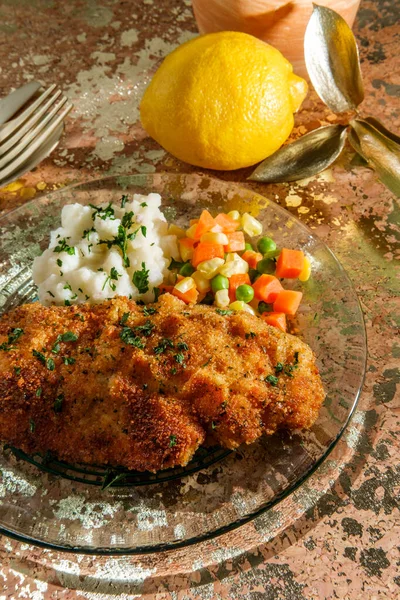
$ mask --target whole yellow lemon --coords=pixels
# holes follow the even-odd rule
[[[238,32],[219,32],[200,36],[181,45],[166,58],[155,74],[143,97],[140,108],[141,120],[144,128],[159,144],[176,157],[193,165],[212,169],[231,170],[253,165],[275,152],[289,136],[294,124],[293,113],[297,111],[307,92],[307,82],[293,74],[291,65],[278,50],[250,35]]]

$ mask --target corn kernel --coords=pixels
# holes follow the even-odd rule
[[[236,221],[240,221],[240,215],[239,211],[235,210],[233,210],[226,214],[230,217],[230,218]]]
[[[205,278],[203,274],[199,271],[195,271],[192,275],[192,278],[195,282],[197,290],[201,293],[206,293],[211,290],[211,285],[209,279]]]
[[[193,258],[194,250],[192,246],[189,247],[184,244],[180,243],[179,244],[180,255],[181,257],[183,262],[187,262]]]
[[[259,235],[262,233],[262,224],[256,219],[248,213],[243,213],[241,220],[241,224],[244,231],[246,233],[251,237]]]
[[[220,308],[226,308],[229,304],[230,303],[229,292],[226,288],[221,290],[217,291],[215,295],[215,304]]]
[[[306,282],[310,278],[311,272],[311,264],[310,259],[306,256],[305,255],[303,268],[302,270],[298,277],[299,281]]]
[[[184,294],[185,293],[189,291],[191,289],[196,287],[195,281],[194,281],[192,277],[185,277],[175,284],[175,289]]]
[[[229,242],[228,238],[224,233],[208,232],[201,236],[200,241],[203,242],[223,245],[227,245]]]
[[[244,311],[254,315],[255,313],[254,309],[243,301],[236,301],[229,304],[229,309],[233,310],[236,312]]]
[[[195,237],[194,237],[197,226],[197,224],[193,224],[186,232],[186,236],[191,239],[195,239]]]
[[[207,279],[211,279],[218,273],[220,268],[224,265],[224,260],[221,258],[215,258],[208,260],[201,263],[197,266],[197,270],[200,271],[203,276]]]
[[[249,266],[247,262],[241,258],[238,254],[234,253],[229,253],[226,258],[226,261],[224,265],[219,268],[219,273],[229,278],[233,275],[238,274],[243,274],[248,272]]]
[[[174,235],[179,239],[186,237],[186,233],[183,229],[179,227],[174,224],[171,224],[168,229],[168,234],[170,235]]]

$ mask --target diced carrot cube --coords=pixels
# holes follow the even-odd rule
[[[167,293],[172,293],[173,287],[175,286],[164,285],[166,284],[160,284],[158,287],[160,291],[160,294]]]
[[[279,294],[274,302],[273,306],[274,312],[279,312],[291,315],[293,315],[296,313],[301,301],[302,297],[302,293],[297,291],[289,290],[282,290]]]
[[[231,302],[236,301],[236,291],[239,286],[246,284],[250,285],[250,278],[248,273],[242,273],[240,274],[236,274],[232,275],[229,279],[229,297]]]
[[[279,329],[285,333],[287,329],[286,322],[286,316],[284,313],[272,312],[266,312],[261,315],[261,317],[266,323]]]
[[[245,249],[245,242],[244,233],[241,231],[237,231],[226,234],[229,240],[228,244],[224,246],[225,252],[237,252],[241,251]]]
[[[275,276],[267,274],[262,274],[253,284],[254,294],[255,292],[255,297],[267,303],[273,303],[276,299],[283,288],[279,280]]]
[[[230,233],[234,232],[239,228],[240,222],[233,219],[226,214],[220,212],[215,219],[215,223],[220,226],[223,233]]]
[[[193,304],[197,301],[199,293],[195,287],[191,289],[184,293],[181,292],[174,287],[172,290],[172,295],[173,295],[179,298],[188,304],[189,303]]]
[[[242,255],[242,259],[246,261],[248,263],[250,268],[255,269],[259,261],[262,260],[263,256],[261,253],[255,251],[247,250]]]
[[[194,237],[195,239],[199,240],[203,234],[209,232],[215,225],[215,220],[207,210],[203,210],[201,214],[195,230]]]
[[[297,278],[303,270],[305,256],[303,252],[298,250],[294,250],[283,248],[278,258],[276,268],[276,276],[280,278]]]
[[[192,263],[193,267],[197,268],[200,263],[214,258],[224,258],[224,247],[220,244],[212,244],[204,242],[201,242],[195,247],[192,259]]]

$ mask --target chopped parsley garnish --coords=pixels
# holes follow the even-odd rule
[[[177,372],[177,370],[174,366],[170,371],[172,375],[175,375]]]
[[[184,358],[185,358],[183,354],[181,353],[177,353],[179,354],[174,355],[175,361],[179,364],[183,365],[184,363]]]
[[[71,286],[68,282],[64,285],[63,289],[66,290],[72,291],[72,287]]]
[[[154,297],[154,301],[157,302],[160,295],[161,291],[159,287],[154,287],[153,289]]]
[[[55,413],[60,413],[62,410],[63,403],[64,399],[64,395],[62,394],[61,394],[56,397],[56,398],[53,405],[53,409]]]
[[[52,292],[48,290],[47,293],[48,294],[52,297],[54,298],[55,297],[53,293]]]
[[[149,316],[154,314],[157,313],[157,309],[150,307],[146,307],[146,305],[143,309],[143,312],[144,316]]]
[[[46,361],[46,366],[48,370],[53,371],[54,371],[55,367],[55,363],[53,359],[52,358],[48,358]]]
[[[228,309],[224,309],[216,308],[216,312],[221,315],[229,315],[233,314],[233,310]]]
[[[140,337],[136,335],[130,327],[123,327],[123,328],[120,334],[120,337],[123,342],[129,345],[131,345],[140,349],[143,349],[145,346],[145,344]]]
[[[171,261],[168,267],[169,270],[179,269],[183,268],[182,267],[185,263],[177,261],[173,258],[171,258]]]
[[[61,259],[57,259],[57,261],[56,261],[58,266],[60,267],[64,264],[63,263]]]
[[[143,202],[139,205],[142,207],[146,207],[149,205],[145,202]]]
[[[14,370],[16,375],[20,375],[21,371],[21,367],[14,367]]]
[[[185,342],[178,342],[177,347],[179,350],[188,351],[189,347],[188,346]]]
[[[293,365],[289,364],[286,365],[280,362],[276,364],[275,369],[275,374],[277,374],[282,373],[289,377],[293,377],[293,371],[298,368],[298,352],[296,352],[295,355],[295,361]]]
[[[147,230],[146,226],[141,226],[140,229],[143,236],[144,237],[146,238]]]
[[[171,433],[169,440],[169,446],[170,448],[174,447],[177,443],[177,440],[176,435],[172,434]]]
[[[129,212],[124,214],[121,220],[121,223],[124,228],[129,229],[132,227],[134,215],[133,210]],[[130,237],[127,239],[133,239],[136,235],[137,231],[136,230],[134,237]]]
[[[118,281],[118,278],[122,276],[120,273],[118,273],[115,267],[112,267],[109,275],[105,280],[102,290],[104,290],[104,289],[106,285],[108,281],[109,283],[110,287],[114,292],[116,289],[116,284],[112,282],[114,281]]]
[[[121,198],[121,208],[124,208],[126,203],[128,200],[128,195],[123,194]]]
[[[216,429],[218,425],[218,423],[215,423],[213,420],[211,423],[212,430]]]
[[[256,337],[257,335],[257,334],[251,331],[251,332],[245,334],[245,338],[247,339],[251,338],[252,339]]]
[[[75,363],[76,361],[76,359],[72,357],[70,357],[64,356],[63,359],[64,364],[67,365],[71,365]]]
[[[75,248],[68,245],[68,244],[66,240],[71,238],[67,237],[62,239],[58,241],[58,245],[53,249],[53,252],[59,253],[63,252],[67,252],[67,254],[71,255],[75,255]]]
[[[148,337],[150,336],[155,326],[150,320],[147,320],[144,325],[136,326],[134,329],[145,336]]]
[[[118,473],[112,470],[107,470],[106,474],[104,476],[102,485],[101,489],[102,491],[110,487],[111,486],[113,486],[119,482],[124,480],[127,476],[127,473]]]
[[[149,270],[146,270],[146,266],[144,262],[141,263],[142,269],[139,271],[135,271],[133,275],[132,281],[138,290],[140,294],[148,292],[149,286]]]
[[[42,364],[46,364],[46,359],[44,355],[38,351],[34,349],[32,351],[33,356],[37,358]]]
[[[31,418],[29,421],[29,428],[31,433],[34,433],[36,426],[35,427],[35,423]]]
[[[172,340],[168,338],[163,338],[159,343],[153,350],[156,355],[160,354],[164,352],[169,348],[174,348],[174,344]]]
[[[94,221],[96,217],[100,218],[102,220],[110,219],[111,220],[115,220],[115,216],[113,207],[111,202],[105,207],[97,207],[93,204],[89,204],[89,205],[94,211],[92,214],[92,220]]]
[[[92,232],[96,232],[96,230],[93,226],[92,228],[85,230],[84,229],[83,235],[83,239],[88,239],[86,240],[90,241],[90,235]]]
[[[276,387],[278,384],[278,377],[277,377],[273,375],[269,375],[265,378],[265,382],[266,381],[272,385],[270,386]]]
[[[13,345],[21,336],[24,332],[25,331],[21,328],[15,328],[8,334],[8,338],[7,342],[3,342],[0,346],[0,350],[8,351],[16,348]]]
[[[35,392],[36,397],[41,397],[42,393],[42,389],[40,386],[38,389],[37,387],[36,394]]]
[[[59,341],[66,342],[71,342],[76,341],[78,340],[78,336],[74,333],[72,331],[68,331],[58,336],[57,340]]]
[[[70,301],[66,299],[64,302],[64,305],[67,306],[71,306],[71,302]]]
[[[127,255],[127,244],[128,240],[133,240],[135,237],[137,232],[128,233],[129,228],[132,226],[133,212],[131,212],[124,215],[118,228],[118,232],[116,236],[111,240],[101,240],[97,243],[102,244],[106,244],[109,250],[113,246],[117,246],[120,250],[122,254],[124,264],[125,268],[130,266],[130,261]]]
[[[52,353],[57,354],[60,350],[60,345],[57,339],[53,346],[53,347],[51,351]]]
[[[125,312],[122,316],[120,323],[120,324],[124,326],[129,318],[130,314],[130,312]]]

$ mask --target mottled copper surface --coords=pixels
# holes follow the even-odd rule
[[[114,594],[120,598],[199,599],[239,598],[281,600],[330,599],[394,599],[400,597],[399,512],[400,498],[399,399],[395,388],[400,381],[399,286],[396,271],[400,239],[398,202],[348,147],[331,168],[309,181],[294,184],[264,185],[245,182],[252,169],[212,175],[228,181],[238,181],[281,204],[303,221],[335,251],[355,285],[364,311],[369,343],[367,377],[357,411],[345,435],[323,466],[296,493],[296,505],[304,508],[293,514],[293,500],[288,498],[271,511],[232,533],[194,547],[161,554],[136,557],[106,558],[56,553],[1,537],[0,599],[63,600],[100,600]],[[137,102],[160,60],[177,45],[197,34],[189,0],[148,0],[129,2],[110,0],[4,0],[0,4],[0,97],[29,80],[38,79],[46,85],[57,82],[76,105],[66,124],[66,132],[57,150],[36,169],[0,192],[1,215],[37,196],[67,184],[109,174],[197,171],[167,154],[140,128]],[[398,3],[385,0],[363,0],[355,26],[361,56],[366,95],[360,114],[377,116],[391,129],[400,133],[400,9]],[[293,138],[322,124],[342,122],[311,93],[296,119]]]

